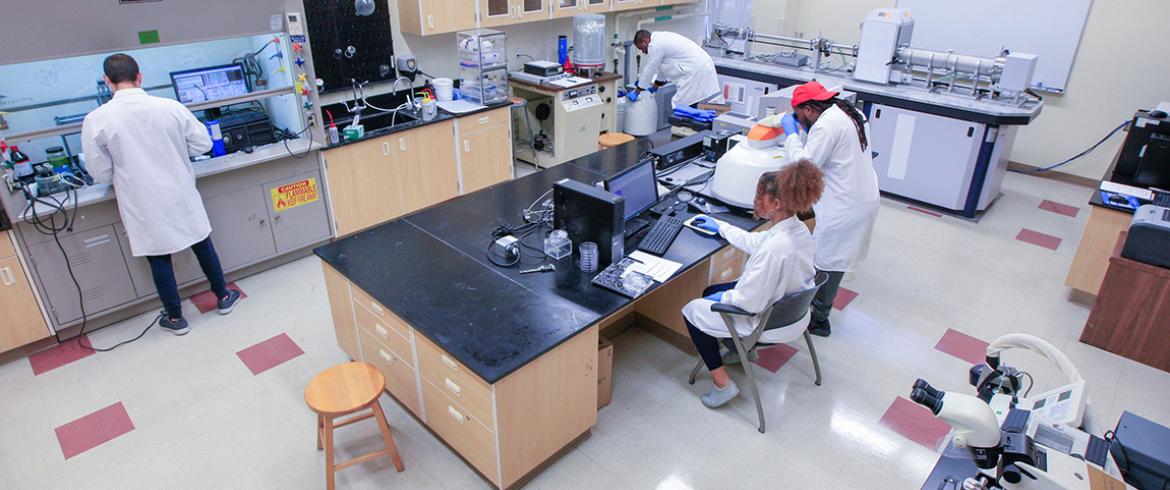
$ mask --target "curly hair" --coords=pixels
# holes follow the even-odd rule
[[[807,212],[820,198],[824,188],[823,175],[820,169],[808,160],[801,160],[775,171],[766,172],[760,177],[757,187],[757,193],[779,200],[781,208],[797,213]]]

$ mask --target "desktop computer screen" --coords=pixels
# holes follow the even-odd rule
[[[170,73],[172,84],[178,100],[182,103],[186,104],[217,100],[245,95],[249,93],[246,76],[242,65],[234,64],[212,67],[208,67],[174,72]]]
[[[606,181],[606,190],[625,199],[625,208],[624,219],[628,221],[652,206],[658,202],[659,198],[654,166],[652,160],[647,160],[617,175]]]

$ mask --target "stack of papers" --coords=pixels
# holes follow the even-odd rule
[[[651,277],[657,282],[664,283],[678,271],[682,267],[681,263],[675,262],[651,255],[641,251],[635,251],[628,256],[636,262],[627,270],[630,270],[644,274]]]

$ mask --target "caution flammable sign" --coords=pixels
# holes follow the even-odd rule
[[[317,181],[315,177],[306,179],[271,189],[272,200],[274,211],[279,212],[285,211],[295,207],[315,202],[319,199],[319,193]]]

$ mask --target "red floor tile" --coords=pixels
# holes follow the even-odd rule
[[[236,354],[251,371],[255,375],[263,372],[290,360],[304,353],[302,349],[286,334],[283,333],[240,351]]]
[[[1017,235],[1015,239],[1028,243],[1052,250],[1056,250],[1059,246],[1062,240],[1061,238],[1032,230],[1024,228]]]
[[[129,432],[135,428],[122,403],[119,402],[56,428],[55,431],[65,459],[70,458]]]
[[[753,362],[773,373],[777,372],[786,363],[797,353],[798,350],[786,344],[777,344],[777,345],[757,350],[760,357]]]
[[[908,209],[924,214],[932,216],[937,218],[943,216],[941,213],[913,206],[908,206]]]
[[[953,329],[948,329],[939,340],[936,344],[935,349],[949,354],[964,360],[972,364],[981,364],[985,362],[988,343]]]
[[[1040,204],[1039,209],[1048,211],[1069,217],[1076,217],[1079,211],[1079,208],[1072,206],[1048,200],[1045,200]]]
[[[930,410],[902,397],[897,397],[879,420],[879,425],[886,427],[911,440],[932,450],[939,448],[943,440],[951,429],[950,425],[936,418]]]
[[[219,309],[215,293],[209,290],[190,297],[191,301],[202,314]],[[229,289],[241,292],[241,299],[246,298],[248,295],[233,282],[228,284]]]
[[[844,287],[839,287],[837,296],[835,297],[833,307],[838,310],[844,310],[852,301],[858,297],[859,293],[856,292]]]
[[[33,354],[28,357],[34,375],[39,375],[89,356],[94,354],[94,351],[82,347],[82,345],[92,347],[87,337],[81,337],[68,340],[52,347]]]

